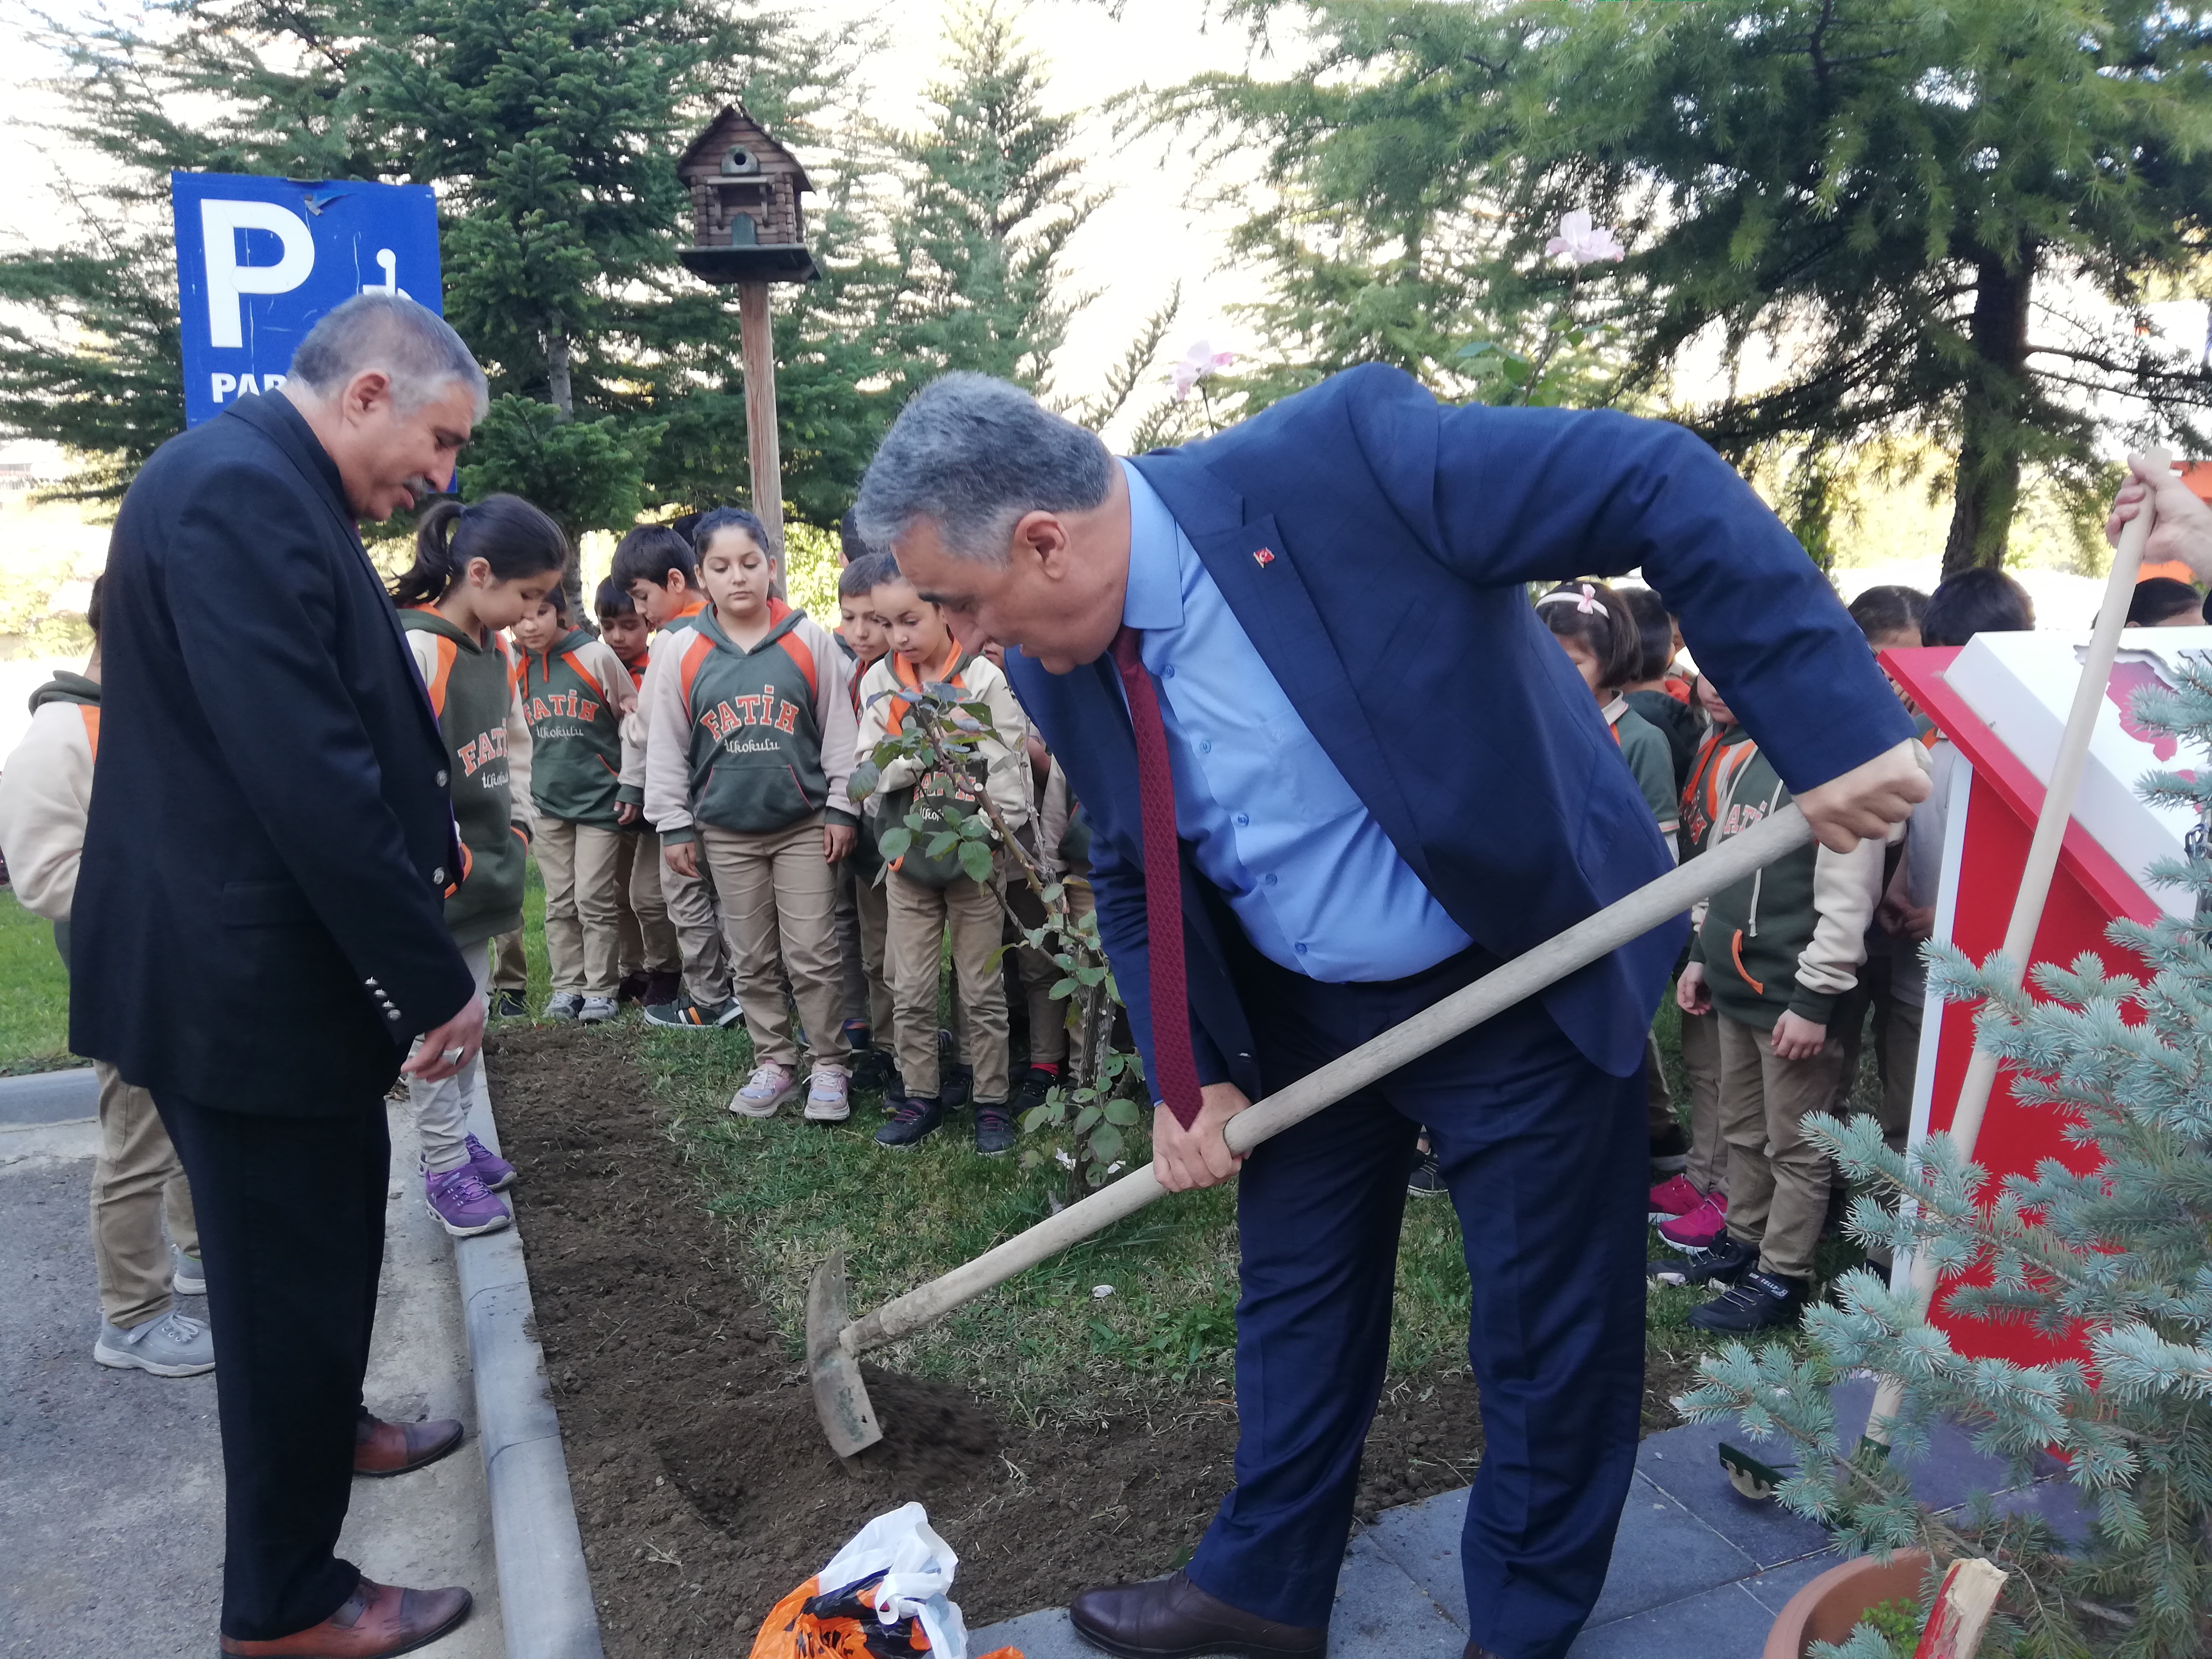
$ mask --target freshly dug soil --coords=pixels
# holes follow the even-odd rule
[[[971,1626],[1067,1601],[1089,1584],[1161,1574],[1187,1557],[1231,1481],[1234,1406],[1210,1391],[1163,1389],[1145,1410],[1120,1406],[1091,1421],[1033,1428],[1008,1419],[963,1390],[868,1368],[865,1375],[886,1438],[846,1466],[827,1448],[801,1366],[787,1355],[726,1224],[712,1216],[619,1032],[567,1026],[495,1036],[485,1051],[505,1154],[520,1170],[520,1211],[537,1313],[607,1650],[613,1659],[726,1659],[748,1649],[763,1615],[873,1516],[915,1498],[961,1558],[956,1595]],[[1472,1379],[1441,1371],[1389,1389],[1368,1442],[1358,1508],[1361,1516],[1465,1484],[1480,1450]],[[1656,1400],[1680,1381],[1654,1376]]]

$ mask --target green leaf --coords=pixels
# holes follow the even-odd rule
[[[1102,1109],[1095,1105],[1085,1105],[1077,1115],[1073,1126],[1073,1132],[1079,1135],[1084,1134],[1100,1121],[1103,1115]]]
[[[1087,1185],[1095,1188],[1102,1187],[1107,1179],[1104,1164],[1093,1162],[1085,1166],[1085,1177]]]
[[[965,839],[978,840],[990,837],[994,832],[988,819],[979,814],[971,814],[960,821],[957,832]]]
[[[1030,1109],[1022,1115],[1022,1127],[1026,1133],[1035,1133],[1043,1127],[1050,1121],[1052,1115],[1046,1107],[1041,1106]]]
[[[1493,353],[1498,349],[1492,342],[1486,340],[1476,340],[1467,343],[1459,348],[1455,355],[1462,359],[1471,359]]]
[[[1088,987],[1098,985],[1105,979],[1107,970],[1102,966],[1087,966],[1079,968],[1076,970],[1075,976],[1082,985]]]
[[[1061,979],[1054,983],[1048,994],[1049,1000],[1058,1000],[1071,997],[1078,988],[1078,982],[1073,976]]]
[[[993,872],[993,859],[990,848],[978,842],[969,841],[960,843],[960,861],[963,869],[970,878],[979,882],[988,882]]]
[[[1110,1164],[1121,1157],[1124,1150],[1124,1139],[1121,1128],[1109,1122],[1099,1126],[1090,1136],[1091,1156],[1100,1164]]]
[[[1002,944],[988,957],[983,969],[986,976],[999,972],[1007,951],[1016,947],[1010,944]]]
[[[913,832],[909,829],[897,828],[884,832],[878,839],[878,849],[880,855],[885,862],[894,862],[903,857],[909,848],[913,837]]]
[[[944,830],[933,836],[927,846],[926,856],[933,860],[941,858],[957,844],[959,838],[956,830]]]
[[[880,769],[872,761],[864,761],[856,765],[849,781],[848,789],[848,798],[855,801],[864,800],[875,792],[880,779]]]
[[[1133,1102],[1118,1098],[1108,1102],[1103,1109],[1105,1117],[1109,1123],[1122,1127],[1133,1127],[1141,1122],[1142,1114]]]

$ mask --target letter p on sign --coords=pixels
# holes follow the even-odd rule
[[[246,294],[270,295],[289,292],[306,281],[314,264],[314,243],[309,227],[298,215],[273,202],[207,198],[200,202],[210,341],[216,348],[238,348],[243,344],[240,296]],[[272,264],[241,264],[240,232],[252,228],[273,233],[283,246],[280,258]]]

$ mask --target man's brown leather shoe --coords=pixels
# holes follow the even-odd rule
[[[1092,1644],[1124,1659],[1185,1659],[1188,1655],[1237,1655],[1251,1659],[1322,1659],[1327,1650],[1327,1630],[1288,1626],[1243,1612],[1202,1590],[1179,1571],[1165,1580],[1091,1589],[1079,1595],[1070,1609],[1071,1620],[1079,1635]]]
[[[324,1622],[285,1638],[263,1641],[222,1638],[221,1652],[245,1659],[384,1659],[413,1651],[441,1638],[466,1619],[473,1602],[468,1589],[458,1588],[422,1590],[378,1584],[363,1577],[345,1602]]]
[[[463,1437],[463,1425],[456,1419],[442,1419],[403,1424],[364,1416],[356,1419],[354,1471],[358,1475],[382,1478],[405,1473],[437,1461],[458,1447]]]

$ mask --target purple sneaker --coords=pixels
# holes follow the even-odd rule
[[[504,1202],[488,1190],[472,1167],[466,1164],[443,1174],[424,1174],[427,1205],[449,1233],[456,1237],[476,1236],[509,1226],[512,1218]]]
[[[485,1147],[477,1137],[470,1133],[465,1136],[465,1144],[470,1157],[468,1168],[474,1172],[487,1189],[493,1192],[504,1190],[514,1183],[517,1175],[514,1166]]]

